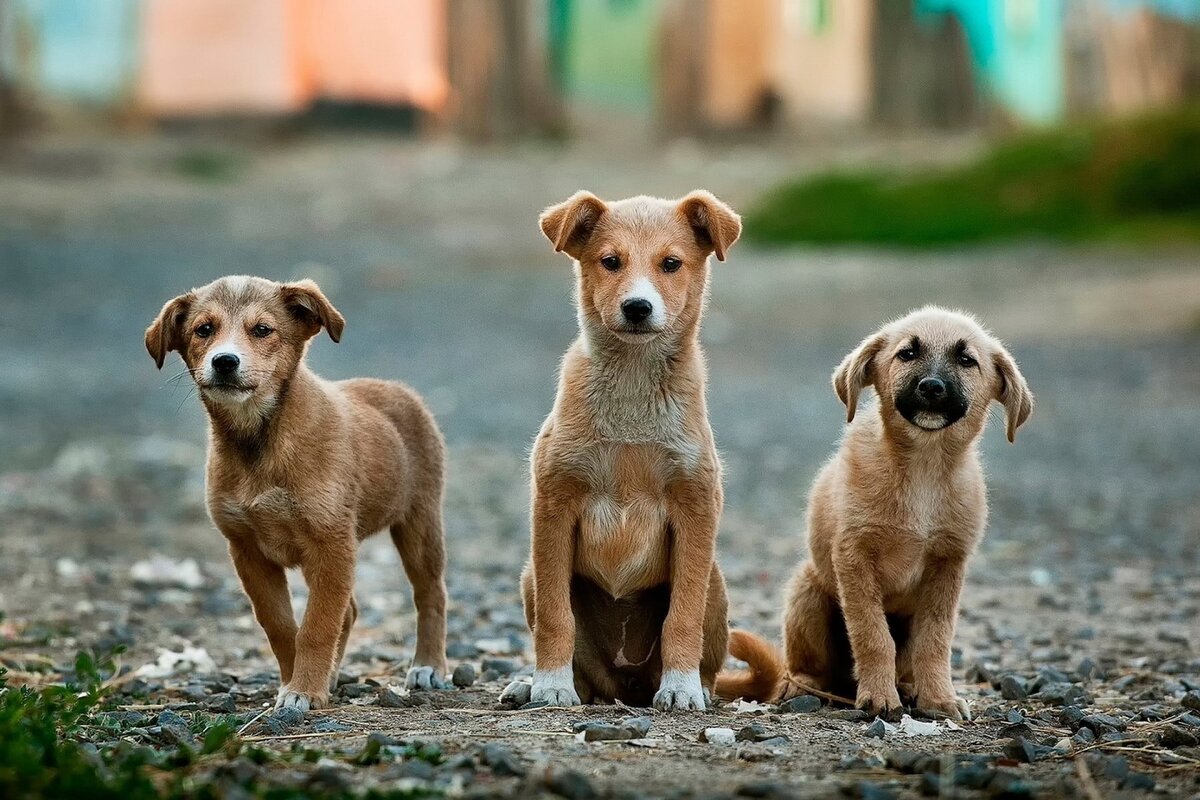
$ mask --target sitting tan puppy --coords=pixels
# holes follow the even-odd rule
[[[345,321],[312,281],[284,284],[248,277],[226,277],[169,301],[145,334],[146,347],[160,369],[169,351],[178,351],[196,384],[210,420],[206,495],[210,516],[228,541],[233,564],[278,662],[282,681],[276,705],[307,709],[326,705],[358,609],[352,593],[358,542],[383,528],[388,528],[412,584],[418,616],[416,654],[406,682],[412,688],[440,687],[445,669],[445,558],[441,516],[444,472],[444,443],[431,415],[415,392],[401,384],[371,379],[326,382],[303,363],[308,342],[324,327],[335,342],[340,339]],[[298,566],[311,592],[299,629],[293,615],[285,569]]]
[[[709,255],[722,259],[740,234],[740,217],[710,194],[699,190],[678,201],[640,197],[609,203],[583,191],[544,212],[539,222],[546,237],[575,261],[579,336],[564,356],[555,405],[537,437],[532,457],[532,554],[521,581],[525,613],[535,641],[536,668],[531,685],[511,684],[502,697],[561,705],[610,700],[662,709],[704,709],[727,648],[727,602],[722,574],[713,559],[722,503],[720,466],[707,416],[705,366],[698,335],[709,284]]]
[[[848,427],[837,455],[819,472],[810,495],[808,521],[810,560],[801,564],[791,583],[784,623],[786,666],[768,643],[749,633],[733,631],[730,652],[749,663],[751,671],[720,675],[716,692],[723,697],[745,697],[777,702],[811,689],[855,695],[858,707],[887,715],[901,708],[898,683],[907,686],[919,711],[959,719],[969,715],[966,703],[955,695],[950,672],[950,655],[966,562],[984,533],[987,514],[986,492],[977,447],[993,399],[1006,409],[1008,441],[1032,413],[1033,397],[1008,350],[970,317],[930,306],[882,327],[845,358],[833,377],[834,390],[847,409]],[[856,415],[859,394],[866,385],[874,388],[879,399],[867,414]]]

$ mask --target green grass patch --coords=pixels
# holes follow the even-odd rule
[[[1068,128],[1022,135],[999,145],[973,163],[935,173],[900,175],[877,171],[837,172],[786,183],[766,194],[746,216],[747,237],[761,243],[864,243],[893,246],[924,247],[1024,237],[1082,240],[1109,239],[1144,242],[1200,242],[1200,107],[1122,122]]]

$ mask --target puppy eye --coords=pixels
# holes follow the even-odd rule
[[[620,268],[621,264],[619,257],[612,255],[601,258],[600,263],[607,271],[616,271]]]
[[[897,353],[897,358],[905,362],[910,362],[916,359],[918,355],[917,349],[913,347],[909,347],[901,350]]]
[[[977,360],[968,354],[963,353],[958,355],[957,360],[958,364],[966,368],[977,366],[978,364]]]
[[[205,322],[196,327],[194,331],[195,335],[201,338],[207,338],[214,333],[215,329],[212,323]]]
[[[260,323],[254,326],[251,334],[257,338],[265,338],[275,331],[265,324]]]
[[[667,273],[672,273],[680,269],[682,265],[682,261],[680,259],[669,256],[662,261],[662,270]]]

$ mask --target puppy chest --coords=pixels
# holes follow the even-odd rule
[[[620,498],[604,494],[596,494],[588,498],[581,516],[576,547],[576,570],[598,582],[614,597],[621,597],[647,586],[665,581],[669,578],[668,563],[669,543],[667,533],[668,519],[665,506],[660,498],[644,494],[633,494]]]
[[[267,557],[279,564],[291,566],[299,560],[298,544],[303,532],[305,516],[300,504],[292,493],[281,487],[273,487],[261,492],[248,492],[232,496],[210,496],[210,508],[214,521],[227,536],[251,537]]]

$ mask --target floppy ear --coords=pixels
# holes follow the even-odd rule
[[[539,217],[539,224],[542,232],[554,246],[555,252],[565,252],[573,258],[578,258],[582,248],[589,238],[601,216],[608,210],[606,204],[592,193],[585,191],[579,191],[562,203],[546,208]]]
[[[996,398],[1005,408],[1007,438],[1010,443],[1014,441],[1016,431],[1029,417],[1033,411],[1034,397],[1010,353],[1001,346],[992,358],[998,375],[998,383]]]
[[[833,375],[832,379],[833,387],[839,399],[847,407],[847,422],[852,422],[855,417],[859,395],[864,387],[873,382],[873,359],[886,346],[887,338],[883,333],[875,333],[863,340],[857,348],[845,357]]]
[[[159,369],[163,367],[167,353],[171,351],[180,351],[184,345],[182,326],[187,313],[195,297],[191,292],[173,299],[166,303],[158,316],[145,332],[145,345],[147,350]]]
[[[699,242],[703,246],[711,248],[719,261],[724,261],[728,250],[739,238],[741,231],[741,217],[711,193],[704,190],[696,190],[684,197],[680,203],[679,210],[694,231]]]
[[[307,337],[315,336],[323,325],[333,342],[339,342],[345,325],[345,319],[328,300],[314,281],[306,279],[293,283],[283,284],[280,289],[283,300],[290,313],[307,326]]]

